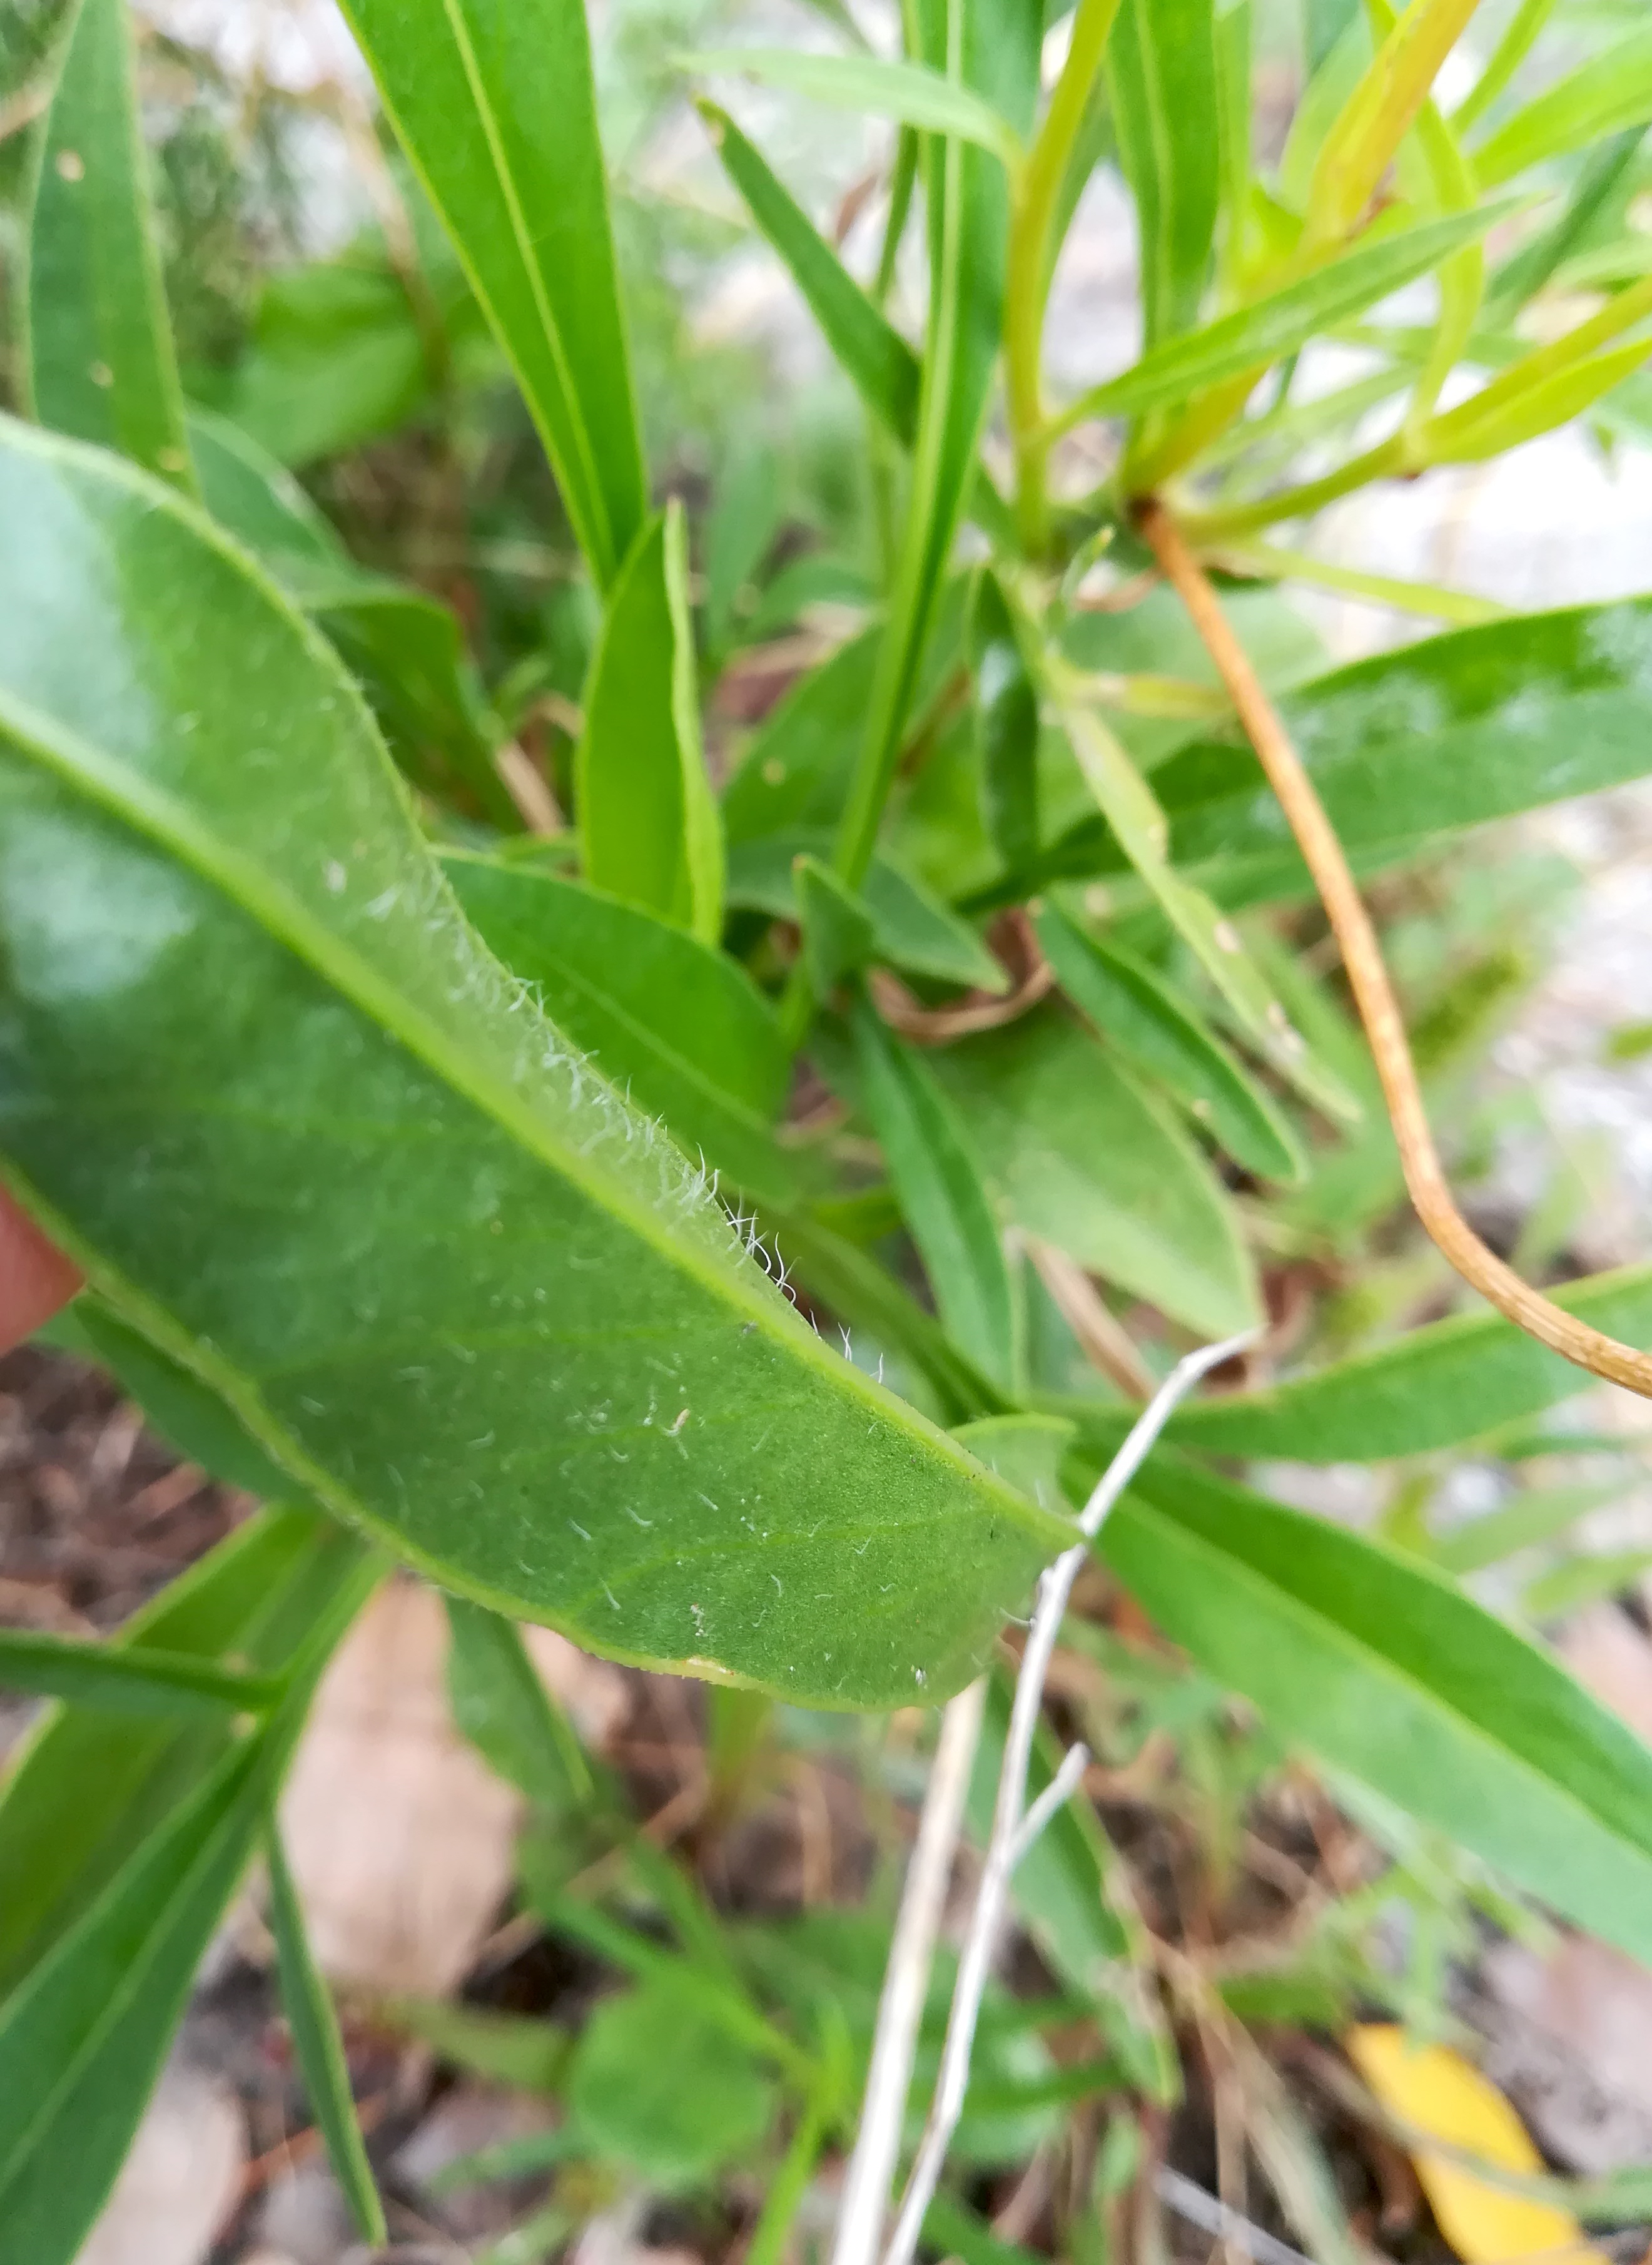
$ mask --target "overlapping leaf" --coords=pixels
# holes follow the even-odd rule
[[[344,675],[268,587],[139,475],[12,426],[0,448],[3,509],[42,531],[28,557],[8,554],[0,636],[0,920],[5,933],[4,1152],[11,1182],[159,1344],[203,1376],[317,1498],[482,1600],[567,1625],[596,1648],[661,1660],[701,1659],[813,1700],[868,1704],[963,1678],[1040,1552],[1040,1518],[820,1342],[755,1267],[681,1155],[575,1052],[461,921]],[[170,664],[179,637],[193,654],[186,681]]]

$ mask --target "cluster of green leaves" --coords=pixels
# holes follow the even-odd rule
[[[1326,566],[1255,537],[1369,481],[1489,456],[1581,417],[1613,440],[1637,433],[1652,280],[1632,212],[1652,102],[1652,47],[1636,29],[1555,76],[1525,6],[1452,114],[1433,91],[1474,0],[1316,9],[1298,113],[1277,165],[1250,144],[1250,0],[1080,0],[1049,90],[1040,0],[916,0],[901,61],[840,51],[710,50],[683,69],[749,78],[897,126],[878,275],[862,286],[728,110],[700,98],[709,149],[813,317],[863,414],[866,544],[789,545],[768,443],[738,450],[706,515],[655,498],[637,403],[634,185],[615,209],[580,0],[348,0],[396,146],[381,180],[404,223],[343,259],[271,280],[251,353],[208,407],[179,384],[124,0],[77,0],[30,128],[20,405],[0,448],[0,1177],[87,1272],[77,1329],[180,1447],[275,1505],[113,1648],[5,1640],[5,1678],[62,1701],[0,1800],[0,1861],[19,1877],[0,1992],[0,2261],[70,2258],[133,2129],[205,1936],[258,1841],[314,1674],[388,1550],[451,1592],[484,1748],[545,1802],[557,1742],[499,1728],[529,1702],[506,1620],[546,1620],[595,1650],[836,1709],[939,1700],[976,1673],[1068,1529],[1059,1478],[1029,1493],[999,1427],[1039,1424],[1071,1496],[1122,1436],[1130,1407],[1081,1348],[1131,1380],[1263,1314],[1257,1255],[1345,1256],[1401,1194],[1368,1065],[1342,1006],[1303,961],[1303,868],[1169,593],[1139,590],[1132,502],[1159,489],[1231,582],[1227,601],[1358,870],[1415,870],[1475,826],[1646,771],[1652,598],[1512,619],[1481,600]],[[1428,1522],[1440,1457],[1487,1436],[1504,1460],[1577,1378],[1502,1321],[1466,1314],[1188,1411],[1103,1532],[1102,1556],[1204,1675],[1365,1792],[1630,1951],[1652,1955],[1652,1757],[1457,1577],[1560,1532],[1602,1497],[1535,1489],[1464,1533]],[[635,1883],[680,1937],[677,1964],[591,1911],[547,1912],[640,1977],[578,2045],[572,2154],[672,2183],[751,2141],[789,2084],[797,2122],[775,2196],[793,2197],[853,2093],[854,2050],[812,2003],[774,2027],[801,1949],[721,1975],[705,1926],[634,1851]],[[425,588],[363,566],[289,470],[416,419],[467,512],[455,404],[510,384],[555,478],[557,596],[500,657]],[[1130,2085],[1164,2087],[1163,2040],[1120,1983],[1131,1945],[1089,1816],[1066,1817],[1020,1875],[1025,1922],[1063,1988],[1090,2005]],[[1139,216],[1144,346],[1132,367],[1053,408],[1044,397],[1043,317],[1078,195],[1099,164],[1122,174]],[[378,2224],[331,2021],[276,1846],[270,1854],[282,1976],[308,2084],[366,2229]],[[1246,1491],[1212,1467],[1232,1459],[1402,1462],[1386,1536],[1363,1537]],[[1448,624],[1400,652],[1332,670],[1272,585],[1322,582]],[[1444,1094],[1522,967],[1481,947],[1416,996],[1423,1066]],[[625,2094],[664,2025],[695,2022],[716,2082],[638,2113]],[[1631,1343],[1652,1342],[1645,1270],[1571,1285],[1565,1300]],[[737,746],[723,724],[782,631],[793,681]],[[1325,339],[1357,346],[1367,372],[1328,397],[1294,393],[1297,358]],[[1065,438],[1098,421],[1118,438],[1115,472],[1076,494]],[[921,337],[894,320],[898,253],[922,210]],[[980,2070],[1026,2116],[1049,2068],[1015,2053]],[[1437,311],[1422,329],[1383,319],[1394,294],[1432,276]],[[841,1999],[865,1943],[821,1946]],[[1000,397],[1013,488],[986,434]]]

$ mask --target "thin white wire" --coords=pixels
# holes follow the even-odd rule
[[[911,2265],[964,2099],[980,2006],[994,1954],[1013,1868],[1028,1845],[1022,1837],[1028,1773],[1048,1668],[1073,1581],[1102,1524],[1153,1446],[1178,1402],[1204,1374],[1250,1343],[1255,1330],[1188,1355],[1171,1373],[1145,1409],[1088,1500],[1077,1525],[1082,1538],[1044,1571],[1015,1688],[985,1865],[960,1961],[935,2097],[882,2265]],[[1040,1803],[1044,1823],[1054,1809]]]

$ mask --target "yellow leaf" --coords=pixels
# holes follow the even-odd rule
[[[1417,2130],[1517,2175],[1540,2174],[1546,2169],[1522,2123],[1503,2095],[1472,2065],[1447,2046],[1412,2043],[1396,2025],[1366,2025],[1350,2030],[1344,2040],[1347,2050],[1370,2089],[1393,2114]],[[1442,2233],[1465,2265],[1497,2265],[1544,2253],[1568,2253],[1568,2265],[1607,2265],[1602,2252],[1590,2247],[1577,2220],[1558,2208],[1496,2189],[1441,2155],[1419,2148],[1413,2152],[1414,2166]]]

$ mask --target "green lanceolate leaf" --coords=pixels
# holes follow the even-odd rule
[[[1552,1660],[1430,1570],[1345,1530],[1165,1460],[1146,1471],[1103,1528],[1101,1552],[1165,1632],[1213,1677],[1252,1700],[1275,1728],[1441,1830],[1561,1912],[1641,1958],[1652,1952],[1652,1754]]]
[[[1287,1459],[1315,1463],[1379,1460],[1456,1445],[1573,1397],[1580,1387],[1576,1368],[1494,1313],[1459,1315],[1413,1331],[1394,1343],[1258,1393],[1214,1398],[1173,1418],[1169,1434],[1180,1443],[1217,1454]],[[1634,1345],[1652,1345],[1652,1268],[1629,1268],[1561,1287],[1548,1293],[1567,1310]]]
[[[1641,27],[1586,62],[1506,120],[1470,153],[1475,174],[1483,186],[1494,186],[1555,157],[1583,148],[1604,137],[1652,120],[1652,29]]]
[[[107,1888],[135,1849],[229,1752],[232,1727],[228,1715],[172,1725],[111,1718],[70,1708],[46,1717],[14,1765],[0,1798],[0,2005]],[[110,1650],[136,1646],[264,1676],[286,1671],[313,1627],[328,1620],[340,1597],[353,1592],[366,1555],[353,1537],[311,1510],[290,1507],[263,1511],[237,1529],[120,1631]]]
[[[926,154],[931,262],[930,296],[906,516],[859,757],[833,863],[850,883],[858,883],[870,863],[967,493],[975,477],[977,451],[999,339],[1008,198],[1001,172],[984,154],[957,139],[932,137]],[[1015,124],[1029,122],[1037,98],[1042,11],[1028,0],[922,0],[918,11],[923,61],[959,91],[979,91]]]
[[[1277,704],[1346,850],[1366,869],[1410,852],[1430,838],[1640,777],[1651,767],[1652,599],[1539,614],[1449,633],[1328,674],[1282,695]],[[1153,789],[1171,820],[1173,856],[1233,905],[1302,892],[1309,885],[1276,801],[1236,734],[1185,747],[1154,773]],[[1123,857],[1083,856],[1081,834],[1050,856],[1050,866],[1075,873],[1118,869]]]
[[[1333,1072],[1318,1060],[1284,1012],[1268,980],[1212,896],[1175,868],[1169,824],[1153,789],[1093,705],[1066,694],[1067,671],[1054,684],[1060,722],[1082,774],[1127,859],[1239,1023],[1249,1044],[1307,1098],[1333,1116],[1346,1119],[1358,1117],[1358,1103]]]
[[[1518,1552],[1556,1540],[1584,1516],[1623,1497],[1627,1481],[1621,1476],[1611,1481],[1528,1489],[1515,1496],[1500,1510],[1480,1515],[1453,1528],[1436,1542],[1430,1555],[1444,1570],[1459,1577],[1486,1569]]]
[[[862,1103],[879,1142],[907,1226],[923,1259],[938,1313],[950,1337],[967,1358],[1001,1385],[1012,1388],[1019,1363],[1016,1305],[1000,1228],[969,1134],[921,1058],[890,1033],[864,998],[856,1003],[853,1024]]]
[[[869,55],[835,55],[782,48],[752,48],[705,51],[683,57],[685,67],[701,73],[739,75],[759,84],[782,87],[860,114],[889,118],[930,134],[967,141],[993,154],[1004,164],[1014,168],[1022,155],[1020,137],[1007,118],[969,85],[921,62],[886,61]]]
[[[1039,942],[1066,996],[1138,1071],[1165,1086],[1237,1162],[1261,1176],[1289,1183],[1301,1180],[1306,1169],[1300,1146],[1284,1116],[1186,1001],[1147,964],[1106,937],[1088,936],[1056,907],[1044,905],[1035,916]]]
[[[681,506],[675,500],[639,535],[613,592],[586,689],[575,776],[586,875],[595,886],[684,927],[710,944],[720,936],[723,905],[723,848],[720,821],[703,761],[688,581],[687,534]]]
[[[790,1071],[773,1011],[739,965],[670,923],[574,882],[466,853],[450,853],[445,868],[463,907],[496,957],[533,988],[556,1026],[593,1056],[603,1075],[664,1123],[683,1150],[772,1203],[790,1204],[802,1191],[797,1163],[781,1148],[770,1130],[784,1102]]]
[[[450,1597],[446,1600],[451,1635],[447,1680],[455,1723],[494,1769],[542,1810],[558,1817],[589,1800],[594,1788],[593,1774],[571,1727],[550,1697],[530,1657],[520,1631],[511,1621],[463,1599]]]
[[[305,1632],[293,1688],[277,1713],[256,1736],[235,1737],[198,1755],[165,1805],[76,1909],[55,1911],[58,1931],[0,2002],[0,2260],[6,2265],[70,2265],[113,2181],[163,2062],[200,1958],[253,1851],[293,1748],[321,1666],[375,1577],[371,1563],[356,1552],[354,1567],[328,1598],[322,1615]],[[28,1759],[37,1767],[54,1735],[50,1731]],[[17,1824],[13,1791],[5,1803],[7,1827]],[[84,1782],[74,1785],[76,1800],[88,1799]]]
[[[1136,203],[1141,252],[1142,300],[1146,341],[1149,348],[1195,324],[1211,259],[1220,190],[1214,14],[1212,0],[1124,0],[1107,45],[1106,65],[1122,163]]]
[[[514,830],[517,816],[491,760],[499,729],[485,703],[454,613],[426,592],[355,566],[337,535],[289,473],[258,443],[227,419],[193,410],[188,426],[202,500],[213,518],[260,557],[299,607],[316,618],[362,681],[397,758],[415,782],[462,785],[490,821]]]
[[[1031,863],[1037,855],[1039,838],[1037,763],[1040,721],[1037,692],[1016,637],[1013,620],[999,582],[984,571],[976,586],[969,622],[969,643],[974,681],[976,726],[980,763],[982,809],[989,836],[1006,865],[1014,870]]]
[[[297,1891],[289,1872],[278,1831],[271,1829],[265,1842],[270,1886],[269,1915],[276,1946],[281,1999],[311,2112],[323,2134],[330,2163],[363,2240],[382,2247],[389,2239],[384,2216],[356,2116],[346,2058],[331,1998],[311,1953]]]
[[[0,1687],[60,1699],[103,1714],[165,1718],[262,1710],[279,1694],[276,1685],[180,1654],[70,1641],[44,1633],[0,1629]]]
[[[330,653],[198,517],[134,470],[13,426],[0,441],[0,513],[9,524],[73,528],[72,568],[43,538],[0,562],[0,934],[1,1149],[11,1184],[144,1331],[215,1389],[313,1497],[482,1602],[563,1625],[595,1648],[651,1659],[700,1659],[805,1698],[863,1704],[962,1680],[1049,1539],[1038,1516],[825,1345],[766,1279],[681,1154],[578,1055],[463,923],[349,684]],[[189,1189],[182,1214],[160,1191]]]
[[[260,1781],[261,1741],[248,1739],[223,1757],[191,1797],[144,1842],[102,1898],[0,2009],[0,2258],[5,2265],[69,2265],[106,2196],[156,2074],[200,1955],[252,1851],[266,1796]]]
[[[131,18],[126,0],[81,0],[41,146],[27,262],[27,381],[33,413],[50,427],[113,448],[187,489],[193,478],[174,353],[155,240],[145,152],[137,114]]]
[[[793,881],[803,952],[816,995],[825,999],[845,977],[861,972],[875,956],[876,922],[865,901],[818,857],[803,852],[793,860]]]
[[[1003,969],[974,930],[928,890],[885,858],[875,857],[855,895],[871,919],[876,957],[894,967],[932,979],[1002,994],[1010,987]],[[736,848],[729,860],[730,903],[767,912],[775,918],[796,917],[795,874],[799,858],[819,861],[830,851],[830,836],[823,831],[806,829],[769,836]]]
[[[506,8],[481,0],[350,0],[346,11],[404,149],[451,236],[475,292],[513,366],[552,463],[570,520],[600,587],[608,588],[644,525],[647,491],[617,282],[585,11],[577,0],[514,0]]]
[[[1253,1275],[1220,1193],[1187,1136],[1082,1030],[1057,1010],[1042,1010],[994,1031],[933,1052],[933,1072],[960,1112],[1009,1219],[1191,1328],[1218,1337],[1251,1326],[1259,1309]]]
[[[904,338],[888,323],[753,145],[722,108],[702,99],[697,105],[722,164],[766,239],[779,255],[800,289],[835,357],[873,414],[906,446],[910,447],[916,429],[920,389],[920,360]]]
[[[1316,336],[1362,312],[1474,242],[1514,208],[1506,201],[1377,235],[1277,292],[1202,326],[1160,343],[1119,375],[1090,390],[1062,413],[1057,423],[1065,427],[1085,418],[1136,414],[1184,400],[1194,393],[1294,353]]]

